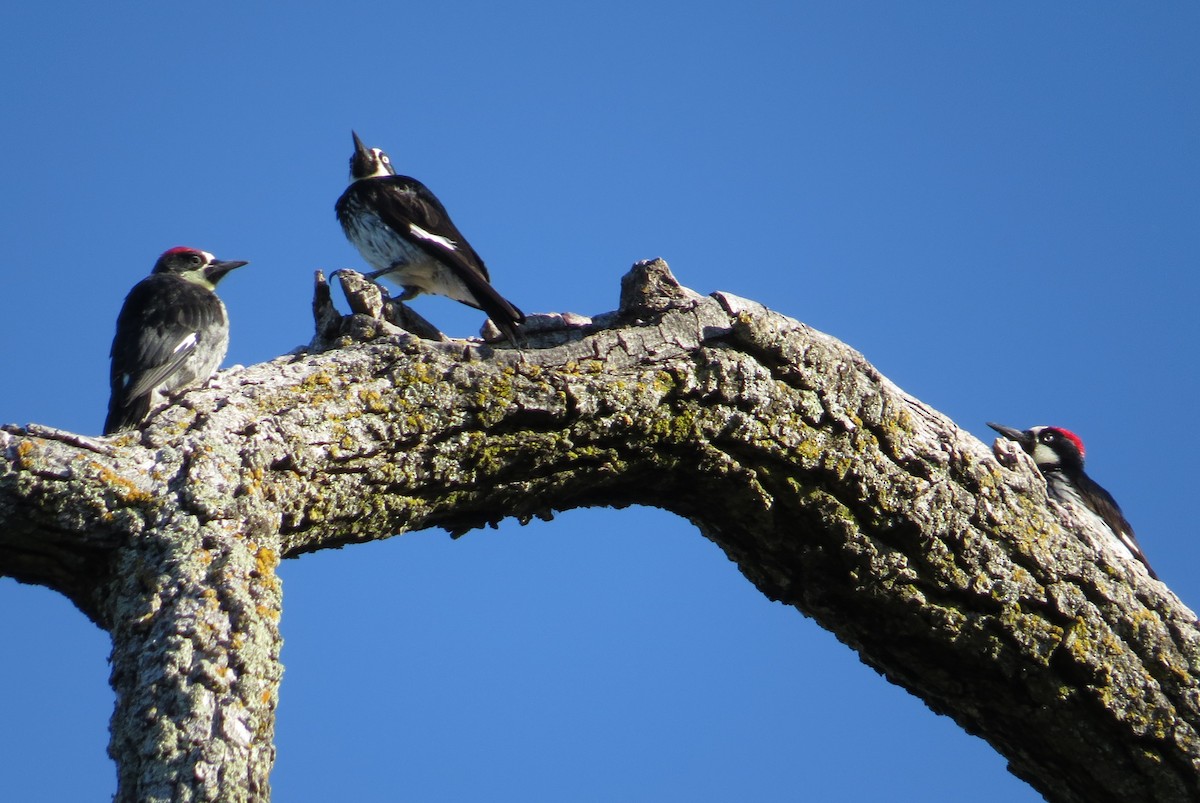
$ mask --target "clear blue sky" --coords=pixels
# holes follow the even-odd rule
[[[1089,469],[1121,501],[1158,573],[1190,605],[1200,604],[1195,516],[1200,171],[1200,5],[1178,2],[1053,7],[1043,3],[678,3],[614,1],[588,9],[549,3],[140,4],[135,12],[89,3],[17,3],[6,10],[0,41],[2,199],[0,251],[6,283],[0,419],[98,433],[107,397],[107,352],[121,299],[167,246],[191,245],[253,263],[221,285],[234,326],[227,364],[263,362],[310,340],[311,272],[363,265],[338,228],[331,206],[344,187],[352,128],[436,192],[491,268],[496,287],[525,310],[597,313],[616,307],[619,278],[635,260],[662,255],[688,287],[749,296],[853,344],[899,385],[990,442],[984,421],[1070,426],[1089,443]],[[285,562],[284,664],[274,786],[278,801],[492,801],[1039,800],[989,747],[863,666],[854,653],[793,610],[768,602],[688,523],[656,510],[597,510],[463,537],[430,531]],[[0,579],[0,756],[0,799],[54,801],[107,800],[116,782],[107,754],[107,638],[54,593]],[[454,336],[475,334],[482,316],[457,304],[422,298],[414,306]]]

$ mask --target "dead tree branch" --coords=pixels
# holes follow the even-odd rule
[[[1043,483],[1024,454],[1003,448],[999,456],[935,411],[904,394],[848,346],[758,305],[720,293],[706,298],[685,290],[658,261],[637,265],[624,282],[620,310],[586,325],[532,326],[526,349],[421,340],[367,315],[340,318],[318,304],[319,343],[307,351],[223,375],[156,414],[145,429],[100,443],[12,428],[0,433],[0,573],[63,592],[112,636],[115,703],[110,750],[119,767],[118,800],[267,800],[280,665],[278,559],[433,526],[458,534],[509,517],[525,520],[580,506],[654,505],[680,514],[721,547],[763,593],[816,619],[885,675],[1005,754],[1013,772],[1055,801],[1162,801],[1200,798],[1200,635],[1193,615],[1167,588],[1103,547],[1070,512],[1048,506]]]

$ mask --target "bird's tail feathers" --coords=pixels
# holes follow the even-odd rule
[[[151,405],[151,393],[147,393],[129,398],[119,398],[115,396],[111,399],[103,430],[103,435],[110,435],[123,431],[137,428],[149,414]]]

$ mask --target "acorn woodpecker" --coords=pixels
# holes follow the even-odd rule
[[[368,276],[373,279],[385,278],[404,289],[399,300],[409,300],[423,293],[443,295],[486,312],[508,339],[516,345],[515,326],[525,321],[523,313],[493,289],[484,262],[455,226],[442,204],[422,183],[408,176],[396,175],[387,154],[377,148],[368,149],[352,130],[355,151],[350,160],[350,184],[335,204],[336,215],[349,241],[376,271]]]
[[[211,253],[178,246],[162,253],[149,276],[135,285],[126,298],[118,318],[116,332],[111,349],[111,396],[103,433],[107,435],[138,427],[168,392],[205,382],[219,367],[228,347],[229,324],[225,306],[214,292],[218,282],[231,271],[248,263],[244,261],[217,261]]]
[[[1049,494],[1059,502],[1081,505],[1102,520],[1124,551],[1143,564],[1151,577],[1158,579],[1138,543],[1133,530],[1114,498],[1084,472],[1085,449],[1082,440],[1074,433],[1062,428],[1046,426],[1038,426],[1023,431],[989,422],[988,426],[1006,438],[1015,441],[1030,455],[1046,480]]]

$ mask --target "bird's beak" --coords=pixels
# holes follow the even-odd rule
[[[213,260],[204,270],[205,278],[214,285],[227,274],[233,270],[248,264],[250,264],[246,261],[229,261]]]
[[[372,155],[370,151],[361,140],[356,133],[352,129],[352,135],[355,147],[356,153],[362,157],[369,159]]]
[[[991,428],[1007,439],[1014,441],[1021,445],[1028,452],[1033,444],[1033,438],[1031,433],[991,422],[987,422],[987,426]]]

